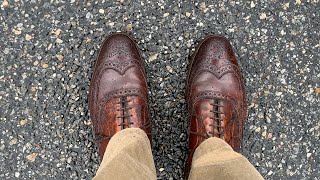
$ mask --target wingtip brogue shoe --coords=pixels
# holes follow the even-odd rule
[[[193,56],[189,69],[187,84],[186,97],[188,105],[188,110],[190,118],[189,145],[189,154],[186,169],[186,175],[188,176],[191,165],[192,157],[195,150],[206,138],[215,137],[221,138],[225,141],[236,151],[240,150],[242,138],[244,122],[246,118],[246,106],[245,91],[243,81],[235,54],[230,43],[225,37],[216,35],[210,35],[205,38],[198,46]]]
[[[95,136],[95,140],[98,146],[100,158],[102,158],[109,141],[114,134],[125,128],[142,128],[149,136],[150,141],[151,139],[150,131],[151,131],[149,118],[148,103],[148,90],[144,62],[139,52],[137,45],[131,37],[123,33],[115,33],[108,36],[103,42],[97,59],[95,65],[93,75],[91,80],[89,96],[89,108]]]

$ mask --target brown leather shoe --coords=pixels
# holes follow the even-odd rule
[[[151,141],[148,105],[148,93],[146,77],[144,66],[144,62],[142,59],[137,46],[134,41],[128,35],[120,33],[116,33],[107,37],[103,43],[95,65],[90,87],[89,100],[89,107],[95,135],[95,139],[98,145],[100,157],[102,158],[110,138],[119,131],[126,128],[142,128],[148,135]]]
[[[198,47],[193,57],[189,70],[186,95],[190,119],[189,150],[186,177],[188,176],[191,165],[192,157],[195,150],[204,140],[210,137],[218,137],[224,140],[236,151],[240,150],[241,143],[243,132],[243,127],[246,116],[246,105],[244,84],[240,73],[240,69],[231,45],[227,39],[221,36],[212,35],[205,38]]]

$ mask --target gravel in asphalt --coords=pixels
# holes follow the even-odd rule
[[[93,65],[101,43],[105,36],[113,32],[127,32],[135,38],[142,52],[146,65],[148,78],[153,137],[153,153],[159,179],[182,179],[187,150],[187,138],[188,121],[184,94],[187,68],[190,57],[199,41],[208,34],[220,34],[226,36],[231,42],[241,65],[246,86],[248,109],[248,115],[242,152],[266,179],[319,179],[320,160],[319,156],[320,122],[320,72],[319,57],[320,40],[319,36],[320,8],[319,0],[270,1],[231,1],[223,0],[218,2],[204,1],[137,1],[129,0],[107,1],[82,1],[78,0],[62,1],[58,0],[40,1],[0,0],[0,6],[0,104],[0,179],[92,179],[99,165],[99,159],[93,139],[92,126],[88,110],[87,96]]]

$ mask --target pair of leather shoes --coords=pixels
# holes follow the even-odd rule
[[[189,153],[186,168],[186,174],[188,175],[190,169],[193,153],[198,146],[206,139],[212,137],[218,137],[224,139],[236,152],[240,149],[243,131],[244,120],[246,119],[246,107],[244,86],[239,67],[236,57],[228,40],[221,36],[210,35],[201,42],[193,56],[192,61],[189,68],[186,91],[186,96],[190,120],[189,143]],[[103,43],[95,65],[93,75],[90,86],[89,103],[90,112],[95,135],[95,139],[99,148],[99,154],[102,159],[108,143],[112,136],[119,131],[126,128],[141,128],[147,133],[151,142],[149,113],[148,106],[148,90],[144,62],[137,46],[133,39],[127,35],[122,33],[116,33],[107,37]]]

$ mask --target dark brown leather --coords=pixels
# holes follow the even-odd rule
[[[241,143],[243,132],[243,127],[246,116],[246,106],[245,91],[240,69],[231,45],[227,39],[221,36],[212,35],[205,38],[198,47],[193,57],[189,70],[186,95],[190,120],[189,149],[189,154],[187,164],[187,178],[190,169],[193,153],[198,146],[206,139],[210,137],[218,137],[223,139],[236,151],[240,150]]]
[[[133,127],[143,129],[149,135],[149,139],[151,139],[150,132],[150,126],[148,106],[148,93],[146,77],[144,66],[144,62],[134,41],[128,35],[120,33],[116,33],[107,37],[103,43],[95,65],[90,87],[89,98],[89,106],[95,137],[99,150],[100,157],[102,158],[107,145],[111,137],[120,130]]]

